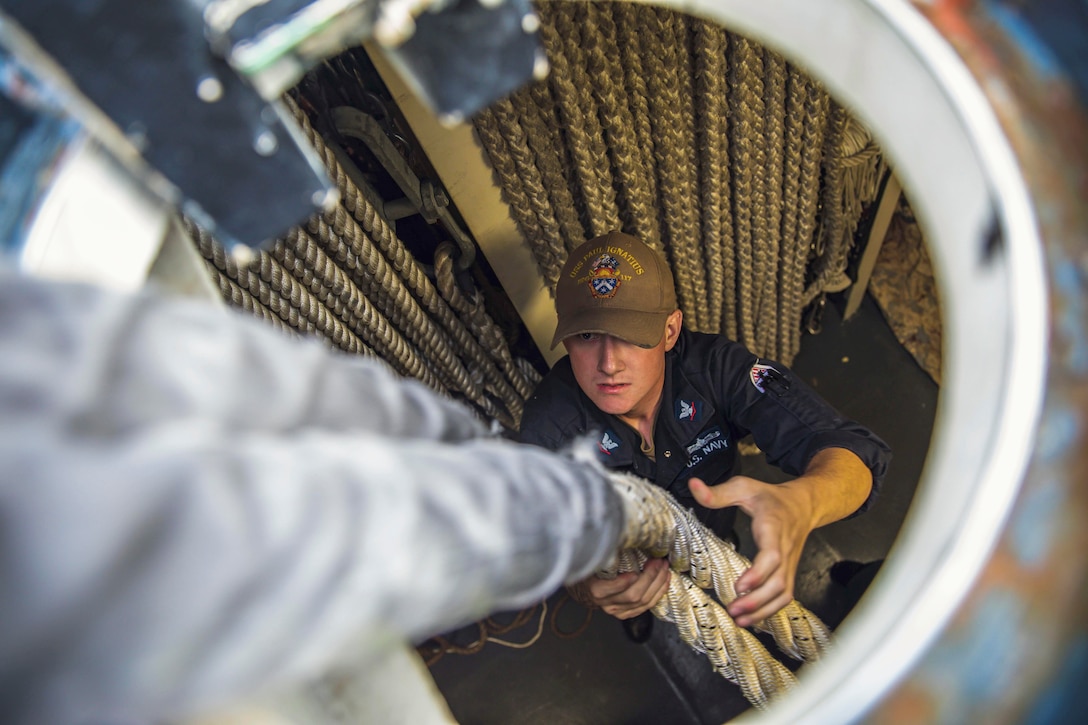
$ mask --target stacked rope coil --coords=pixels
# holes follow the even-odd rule
[[[700,186],[700,204],[703,209],[701,235],[705,268],[708,276],[707,293],[707,329],[736,334],[735,316],[729,314],[730,322],[723,323],[723,305],[726,294],[733,299],[733,260],[724,253],[733,246],[732,216],[723,212],[723,194],[727,200],[731,177],[727,162],[729,149],[726,119],[720,124],[700,124],[697,155],[700,160],[704,182]],[[727,36],[723,29],[708,23],[700,23],[694,29],[694,43],[697,116],[703,118],[726,118],[724,88],[727,72],[725,51]]]
[[[574,165],[573,172],[588,208],[594,212],[588,216],[587,231],[595,237],[619,226],[619,216],[615,190],[608,181],[610,177],[608,153],[598,111],[599,105],[594,98],[592,90],[595,79],[589,78],[582,38],[582,27],[585,21],[584,7],[580,3],[570,8],[571,12],[555,16],[554,22],[541,24],[541,34],[545,43],[553,45],[566,40],[569,54],[555,57],[559,64],[551,75],[560,118],[563,122]]]
[[[535,256],[543,274],[552,284],[557,280],[566,257],[567,246],[564,241],[575,227],[579,236],[583,233],[576,218],[571,222],[574,205],[565,181],[559,184],[560,162],[548,158],[546,147],[552,143],[544,129],[549,128],[546,120],[538,117],[531,99],[520,114],[510,101],[502,100],[494,105],[487,116],[477,122],[476,131],[487,147],[496,150],[491,161],[502,177],[521,179],[521,183],[504,191],[513,216],[520,229],[533,228],[536,232]],[[519,115],[526,119],[525,124],[538,124],[532,137],[536,141],[530,145],[529,136],[516,121]],[[548,198],[550,189],[559,198]],[[561,221],[565,209],[567,218]]]
[[[588,237],[614,228],[630,232],[665,252],[673,268],[681,308],[691,329],[723,333],[746,344],[757,354],[790,363],[799,349],[802,311],[818,295],[841,288],[855,229],[865,204],[875,199],[882,161],[879,150],[861,126],[841,108],[834,106],[821,86],[778,55],[749,40],[702,19],[639,3],[538,1],[541,35],[553,71],[547,79],[520,90],[477,115],[473,123],[519,230],[532,248],[543,278],[553,288],[567,251]]]
[[[699,652],[705,653],[717,672],[739,686],[746,699],[761,710],[796,683],[794,675],[773,657],[751,633],[737,625],[723,608],[736,598],[734,583],[752,563],[712,533],[665,490],[631,474],[607,472],[613,486],[625,503],[626,526],[620,552],[598,575],[608,578],[623,572],[640,570],[648,557],[667,558],[671,568],[668,591],[651,610],[657,618],[676,624],[682,639]],[[755,628],[770,634],[781,652],[808,664],[820,658],[831,644],[831,635],[825,624],[795,600]],[[717,599],[711,598],[706,590],[713,592]]]
[[[370,200],[354,185],[327,144],[295,102],[288,97],[286,101],[341,193],[342,205],[332,212],[332,225],[338,233],[348,235],[353,243],[353,249],[363,261],[369,275],[376,277],[383,292],[382,298],[409,312],[402,328],[406,333],[423,326],[433,338],[441,341],[442,355],[457,353],[464,356],[498,394],[506,411],[500,410],[463,378],[466,394],[471,401],[494,413],[504,425],[515,428],[522,412],[523,400],[495,366],[482,346],[476,341],[439,294],[417,261]],[[454,360],[444,357],[451,367]]]
[[[290,231],[270,248],[241,263],[201,227],[186,218],[185,225],[226,301],[290,333],[317,336],[346,353],[370,355],[386,361],[399,375],[417,378],[441,394],[459,396],[475,406],[481,414],[515,430],[524,403],[539,376],[522,361],[515,361],[502,333],[487,314],[478,294],[470,303],[447,278],[441,293],[374,205],[350,179],[333,152],[292,97],[286,97],[286,102],[340,191],[340,203]],[[441,263],[451,261],[448,250]]]
[[[598,3],[584,3],[586,27],[600,27],[602,32],[587,33],[583,36],[592,91],[599,105],[610,158],[620,178],[626,179],[628,183],[616,189],[620,218],[629,220],[632,232],[644,239],[652,246],[658,246],[657,225],[652,223],[655,213],[652,187],[648,177],[654,167],[648,166],[641,148],[630,103],[630,93],[625,82],[603,82],[599,79],[625,79],[625,73],[620,52],[616,42],[616,30],[610,13],[602,11]]]
[[[458,314],[477,340],[489,353],[494,362],[515,387],[518,394],[528,399],[540,378],[526,375],[524,370],[518,366],[511,353],[503,332],[487,313],[482,300],[478,294],[471,301],[464,295],[456,279],[455,268],[457,249],[453,242],[442,242],[435,251],[435,264],[436,284],[443,297]]]

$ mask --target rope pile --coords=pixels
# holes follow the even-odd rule
[[[567,252],[581,241],[612,229],[622,229],[665,251],[674,272],[680,306],[691,329],[727,334],[761,355],[790,363],[800,347],[802,310],[819,295],[842,289],[853,236],[864,205],[875,198],[883,160],[867,132],[812,79],[777,54],[716,24],[663,8],[628,2],[573,2],[542,0],[536,4],[542,21],[541,36],[553,71],[547,79],[522,89],[477,115],[474,125],[520,233],[530,242],[542,276],[553,289]]]
[[[648,557],[669,559],[671,574],[668,591],[651,610],[659,618],[677,625],[681,638],[696,650],[706,654],[716,671],[740,687],[743,694],[756,708],[765,709],[772,700],[796,684],[795,676],[770,654],[750,632],[737,626],[723,607],[735,599],[734,582],[752,563],[707,529],[663,489],[629,474],[608,472],[614,487],[625,501],[627,526],[622,547],[614,562],[597,574],[603,577],[613,577],[622,572],[640,570]],[[825,624],[795,600],[755,628],[770,634],[781,651],[806,664],[818,660],[830,645],[831,636]],[[704,589],[716,594],[715,601]]]

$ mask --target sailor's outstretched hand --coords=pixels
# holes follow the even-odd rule
[[[712,488],[696,477],[689,481],[690,490],[700,504],[709,508],[738,506],[751,517],[752,535],[758,551],[751,567],[737,579],[734,586],[737,597],[726,609],[740,627],[749,627],[769,617],[787,605],[793,599],[796,574],[804,543],[812,529],[812,513],[805,504],[804,497],[795,496],[787,484],[770,484],[743,476],[736,476]]]

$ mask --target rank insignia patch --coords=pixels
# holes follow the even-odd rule
[[[702,416],[702,406],[694,400],[690,400],[677,399],[675,405],[675,412],[677,420],[689,422],[698,422]]]
[[[601,453],[611,456],[612,455],[612,451],[619,447],[619,442],[615,439],[615,434],[610,431],[605,431],[598,443],[599,449]]]

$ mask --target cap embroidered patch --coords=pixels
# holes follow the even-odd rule
[[[616,257],[607,253],[603,253],[591,264],[591,274],[588,282],[592,296],[597,299],[613,297],[619,289],[621,282],[617,275],[619,266],[619,262]]]
[[[612,231],[587,241],[570,252],[555,286],[555,299],[557,322],[552,339],[552,349],[567,338],[587,332],[610,335],[627,342],[644,347],[653,347],[661,341],[666,321],[677,308],[675,285],[668,261],[662,251],[654,249],[635,237],[619,231]]]
[[[769,365],[757,363],[750,369],[750,379],[754,387],[762,393],[766,392],[764,386],[768,378],[779,374],[776,369]]]
[[[677,399],[675,406],[676,418],[683,421],[696,422],[701,419],[702,408],[694,400],[688,401],[681,399]]]
[[[611,455],[613,450],[619,447],[619,442],[615,440],[611,431],[606,431],[598,443],[600,452],[606,455]]]

